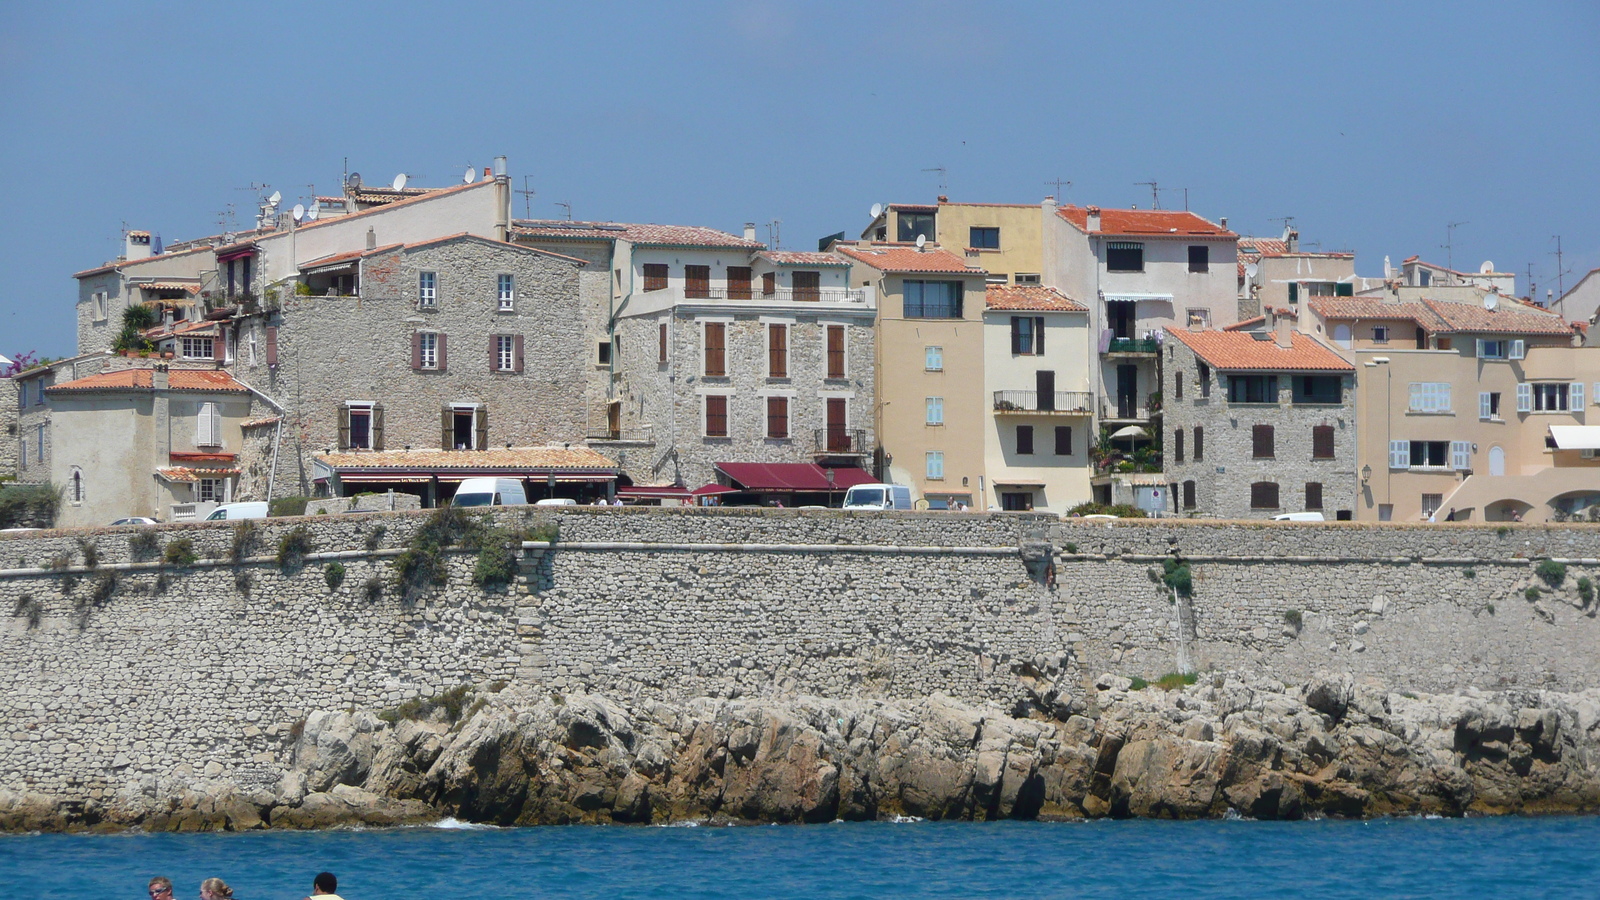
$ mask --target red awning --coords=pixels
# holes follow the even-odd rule
[[[616,492],[617,496],[624,499],[669,499],[688,500],[693,494],[686,487],[666,485],[650,486],[619,487]]]
[[[730,480],[753,492],[799,492],[818,493],[833,490],[844,490],[854,485],[874,483],[875,479],[862,469],[852,466],[833,466],[834,477],[831,486],[823,467],[813,463],[717,463],[716,468]]]
[[[731,487],[712,483],[714,484],[707,484],[695,489],[691,492],[691,496],[700,497],[720,495],[740,492],[738,488]]]

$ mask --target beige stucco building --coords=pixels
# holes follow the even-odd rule
[[[1043,283],[1044,215],[1054,212],[1054,205],[951,202],[947,197],[940,196],[936,204],[890,204],[877,215],[861,235],[863,241],[913,243],[919,235],[927,240],[962,256],[968,265],[985,271],[987,284],[1031,286]]]

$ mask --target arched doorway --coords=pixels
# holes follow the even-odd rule
[[[1503,448],[1497,445],[1490,448],[1488,457],[1489,461],[1488,466],[1490,476],[1501,476],[1505,475],[1505,452]]]

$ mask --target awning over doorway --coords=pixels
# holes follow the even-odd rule
[[[1589,450],[1600,449],[1600,426],[1549,426],[1549,430],[1557,449],[1568,450],[1572,449]]]
[[[872,483],[876,480],[868,473],[858,467],[850,466],[832,466],[833,479],[830,484],[825,468],[815,463],[716,463],[716,469],[731,481],[741,486],[746,491],[776,493],[816,493],[844,490],[855,485]]]

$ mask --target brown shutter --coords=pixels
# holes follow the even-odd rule
[[[1313,426],[1313,459],[1332,459],[1334,455],[1334,430],[1332,426],[1325,425]]]
[[[375,404],[372,409],[370,425],[371,433],[371,445],[373,450],[380,451],[384,449],[384,411],[381,404]]]
[[[441,332],[437,334],[437,368],[440,372],[447,370],[447,335]]]
[[[767,414],[768,420],[767,437],[773,439],[783,439],[789,437],[788,410],[788,398],[779,396],[767,397]]]
[[[797,271],[792,273],[793,297],[795,301],[812,302],[820,300],[820,272],[810,271]]]
[[[775,273],[771,272],[765,272],[762,277],[762,289],[763,295],[769,297],[774,295],[776,291],[775,277]]]
[[[1204,458],[1204,431],[1202,426],[1196,426],[1194,430],[1193,451],[1193,460],[1200,463]]]
[[[1191,480],[1183,482],[1183,507],[1187,509],[1193,509],[1196,505],[1196,482]]]
[[[728,433],[728,397],[721,395],[706,395],[705,400],[706,418],[705,429],[707,437],[726,437]]]
[[[751,267],[729,266],[727,270],[727,290],[729,299],[747,300],[751,298],[751,289],[752,271]]]
[[[846,377],[845,366],[845,331],[844,326],[830,324],[827,328],[827,378],[841,379]]]
[[[514,371],[519,374],[524,371],[524,336],[519,334],[514,337]]]
[[[421,332],[414,332],[411,336],[411,368],[416,371],[421,369]]]
[[[1034,328],[1035,336],[1035,355],[1044,355],[1044,346],[1045,332],[1044,328],[1045,320],[1043,316],[1039,316],[1035,318]]]
[[[350,446],[350,433],[351,429],[350,422],[349,408],[343,404],[339,404],[336,409],[338,428],[337,446],[339,450],[347,450]]]
[[[214,336],[212,340],[213,348],[213,360],[218,363],[222,363],[226,358],[226,341],[221,328],[219,328],[218,334]]]
[[[710,298],[710,267],[703,265],[685,265],[685,298]]]
[[[1311,482],[1305,484],[1305,510],[1321,510],[1323,507],[1323,484],[1315,482]]]
[[[1267,425],[1255,425],[1252,429],[1253,458],[1274,458],[1274,433],[1273,426]]]
[[[659,325],[659,340],[658,363],[666,363],[668,360],[668,324],[662,321]]]
[[[705,323],[705,352],[704,375],[708,377],[722,377],[726,375],[725,352],[725,324],[719,322]]]
[[[488,346],[487,350],[489,371],[494,372],[499,370],[497,348],[497,335],[488,335]]]
[[[454,410],[450,407],[445,405],[442,409],[442,428],[441,447],[445,450],[454,450]]]
[[[487,410],[486,406],[479,406],[474,410],[475,426],[475,445],[473,449],[481,450],[488,449],[488,433]]]
[[[787,378],[787,326],[783,324],[771,323],[769,327],[769,377],[776,378]]]
[[[266,352],[267,364],[269,368],[276,368],[278,364],[278,330],[276,326],[269,326],[265,329],[266,333]]]
[[[1174,430],[1173,439],[1174,462],[1180,464],[1184,462],[1184,431],[1180,428]]]

